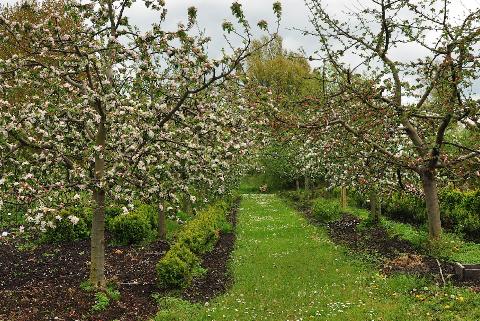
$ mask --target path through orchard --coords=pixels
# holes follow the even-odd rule
[[[236,248],[233,254],[232,269],[234,280],[232,287],[228,292],[205,305],[187,307],[181,303],[177,308],[170,306],[170,312],[177,316],[187,312],[190,319],[203,320],[405,320],[422,319],[448,320],[455,315],[442,312],[441,317],[422,305],[422,302],[416,299],[412,289],[430,285],[427,281],[410,276],[401,275],[387,278],[379,274],[376,268],[346,252],[343,248],[332,243],[324,229],[313,226],[300,214],[275,195],[257,194],[244,195],[240,207],[238,219]],[[168,320],[167,314],[162,317],[157,320]]]

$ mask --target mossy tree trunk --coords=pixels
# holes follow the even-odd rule
[[[95,180],[97,184],[93,191],[93,197],[95,204],[95,211],[92,219],[91,238],[91,256],[90,277],[90,281],[94,287],[104,288],[106,284],[105,275],[105,188],[103,187],[101,182],[105,171],[105,163],[103,154],[106,142],[105,116],[102,115],[97,131],[96,138],[96,145],[100,147],[101,155],[97,155],[95,158]]]
[[[347,207],[347,191],[346,187],[342,185],[341,190],[341,207],[344,211]]]
[[[437,183],[435,174],[434,170],[427,169],[421,172],[421,177],[425,198],[428,221],[429,235],[431,239],[439,239],[441,236],[442,230],[441,226],[440,211],[438,195]]]

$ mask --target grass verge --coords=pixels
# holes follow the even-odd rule
[[[343,248],[332,243],[324,229],[313,226],[275,195],[245,195],[240,206],[236,248],[232,265],[234,284],[230,291],[205,305],[191,304],[179,299],[167,298],[159,302],[160,310],[155,320],[206,320],[473,320],[480,319],[480,301],[478,295],[468,290],[448,286],[440,288],[423,279],[402,275],[387,278],[377,272],[373,266],[347,254]]]
[[[425,253],[436,257],[440,257],[453,262],[459,262],[467,264],[478,264],[480,260],[480,244],[472,242],[464,241],[462,237],[454,233],[444,232],[441,239],[435,243],[429,242],[428,233],[425,227],[418,228],[408,224],[396,222],[382,217],[382,225],[393,235],[397,235],[401,238],[409,241],[421,251]]]

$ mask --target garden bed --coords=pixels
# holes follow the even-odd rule
[[[30,251],[19,251],[11,240],[0,245],[0,320],[18,321],[51,320],[57,318],[61,320],[132,320],[145,319],[155,314],[158,308],[152,295],[156,293],[162,295],[167,293],[159,290],[156,285],[155,265],[170,247],[166,242],[156,242],[143,247],[135,246],[106,246],[106,278],[116,284],[121,296],[118,301],[112,301],[105,311],[91,313],[92,306],[95,302],[95,294],[80,289],[80,283],[88,278],[90,254],[90,240],[84,240],[58,245],[42,245]],[[183,298],[196,302],[204,302],[225,291],[231,283],[231,277],[228,270],[228,260],[234,246],[235,236],[233,232],[222,234],[214,249],[203,257],[203,265],[208,272],[183,292]],[[236,223],[236,206],[229,218],[232,223]]]
[[[443,284],[443,278],[446,282],[451,281],[456,284],[470,287],[476,291],[480,291],[480,281],[474,281],[465,282],[458,280],[455,274],[455,264],[450,262],[442,261],[430,256],[423,255],[408,241],[395,236],[389,235],[385,228],[381,226],[376,226],[366,227],[359,229],[360,220],[356,217],[349,214],[344,214],[340,219],[327,225],[329,234],[331,238],[335,243],[344,245],[357,252],[360,251],[368,254],[374,257],[378,263],[379,262],[382,273],[388,275],[394,273],[401,273],[412,274],[433,279],[436,283]]]
[[[157,306],[151,295],[157,291],[155,284],[155,265],[168,249],[168,244],[164,242],[157,242],[145,247],[125,246],[106,246],[106,278],[116,283],[121,294],[120,300],[113,302],[105,311],[92,314],[91,309],[95,301],[94,293],[84,291],[80,287],[80,283],[88,278],[90,254],[90,240],[82,240],[66,244],[58,245],[42,245],[31,251],[19,251],[12,243],[0,244],[0,299],[2,303],[0,307],[0,320],[51,320],[55,318],[70,320],[78,319],[85,320],[132,320],[145,317],[155,313]]]

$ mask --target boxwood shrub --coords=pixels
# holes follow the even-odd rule
[[[446,228],[457,232],[464,233],[469,238],[478,240],[480,237],[480,190],[466,191],[461,191],[457,189],[444,188],[439,191],[440,208],[442,224]],[[391,197],[383,200],[383,206],[382,210],[385,215],[396,220],[404,222],[420,224],[426,222],[426,212],[424,200],[422,198],[404,193],[394,193]]]
[[[156,268],[158,280],[158,284],[160,288],[168,288],[175,287],[179,288],[188,286],[194,278],[199,276],[206,271],[201,266],[201,261],[198,256],[191,252],[187,246],[178,243],[175,244],[157,264]]]
[[[233,201],[219,201],[208,207],[202,210],[190,221],[185,226],[177,235],[176,242],[163,258],[158,262],[156,267],[158,284],[160,288],[175,288],[188,286],[193,278],[205,271],[200,267],[201,255],[211,250],[218,240],[221,231],[228,229],[227,213]]]
[[[137,202],[133,211],[125,215],[121,207],[115,204],[105,207],[105,221],[106,229],[113,237],[114,242],[127,245],[140,243],[153,236],[158,225],[158,220],[156,207],[143,203]],[[56,243],[72,241],[89,237],[94,209],[90,207],[75,206],[70,208],[64,209],[56,213],[51,219],[55,227],[48,227],[42,236],[41,241],[45,243]],[[79,219],[74,225],[69,217],[73,216]]]
[[[88,238],[90,234],[89,222],[90,222],[89,212],[79,208],[62,209],[56,214],[53,220],[55,227],[47,227],[41,238],[41,242],[46,243],[60,243],[74,241],[80,239]],[[77,218],[72,222],[71,217]]]
[[[151,237],[153,232],[151,224],[149,218],[140,211],[133,211],[126,214],[119,215],[113,218],[109,224],[109,228],[115,242],[125,245],[136,244],[140,243],[145,240]]]
[[[336,220],[340,218],[341,214],[341,207],[339,201],[335,199],[316,198],[313,202],[312,210],[312,214],[318,221],[327,223]]]

